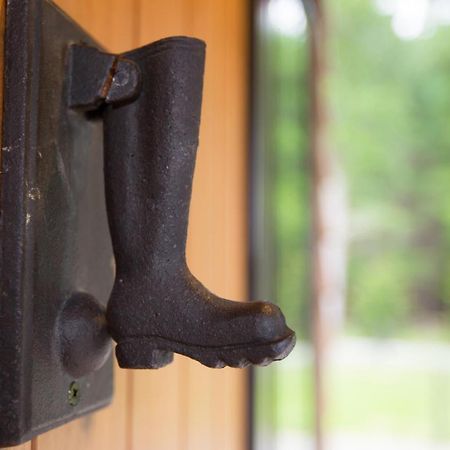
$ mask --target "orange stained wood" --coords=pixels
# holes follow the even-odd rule
[[[248,3],[244,0],[56,0],[57,4],[105,47],[113,52],[121,52],[169,35],[191,35],[207,41],[207,54],[200,143],[194,182],[188,241],[188,258],[191,269],[211,290],[232,299],[245,299],[247,290],[246,249],[246,185],[247,73]],[[108,408],[37,437],[22,448],[30,450],[244,450],[246,445],[247,419],[246,409],[247,371],[233,369],[211,370],[177,355],[173,364],[158,371],[115,370],[115,391],[113,404]]]

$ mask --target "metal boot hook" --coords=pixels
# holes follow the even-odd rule
[[[117,344],[116,355],[120,366],[124,368],[160,368],[171,362],[175,353],[183,354],[209,367],[244,367],[250,364],[265,365],[288,355],[295,343],[295,333],[286,326],[284,316],[276,305],[265,302],[241,303],[220,298],[209,291],[192,275],[187,266],[185,252],[192,183],[198,142],[205,54],[205,42],[189,37],[170,37],[120,55],[107,54],[89,46],[73,45],[70,49],[69,105],[73,108],[85,110],[98,110],[104,121],[104,168],[107,211],[116,264],[116,277],[106,313],[107,330]],[[65,339],[67,362],[70,367],[71,337]]]

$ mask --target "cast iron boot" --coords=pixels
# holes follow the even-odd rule
[[[277,306],[263,302],[241,303],[219,298],[206,289],[190,272],[186,263],[185,252],[192,182],[198,142],[205,49],[204,42],[192,38],[174,37],[156,42],[120,56],[137,65],[141,79],[139,91],[134,99],[106,106],[104,112],[106,198],[109,222],[116,262],[116,279],[107,310],[107,320],[110,333],[117,343],[116,353],[120,367],[128,368],[158,368],[172,362],[174,352],[188,356],[210,367],[243,367],[251,363],[262,365],[284,358],[294,346],[295,334],[286,326],[284,317]]]

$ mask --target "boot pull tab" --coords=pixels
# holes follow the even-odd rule
[[[69,47],[68,103],[70,108],[86,111],[91,111],[97,109],[104,103],[118,103],[133,99],[138,95],[141,84],[141,74],[137,64],[119,55],[110,54],[86,45],[74,44]]]

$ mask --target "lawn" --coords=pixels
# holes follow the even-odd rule
[[[400,438],[417,439],[450,444],[450,349],[444,344],[416,344],[409,342],[396,341],[371,344],[370,340],[346,338],[344,342],[338,345],[331,351],[326,373],[327,399],[326,427],[329,434],[360,434],[387,436],[396,436]],[[293,355],[296,360],[280,363],[268,372],[258,371],[257,392],[271,392],[274,408],[264,408],[264,404],[258,404],[257,419],[267,428],[281,432],[294,431],[311,434],[313,429],[313,385],[312,360],[306,348]]]

